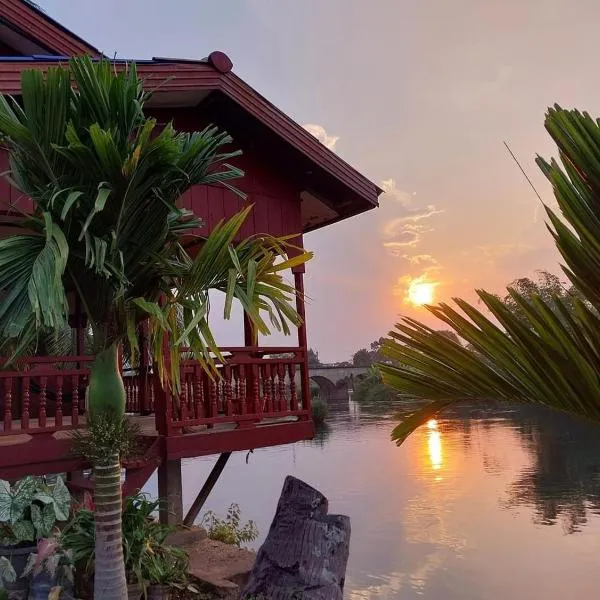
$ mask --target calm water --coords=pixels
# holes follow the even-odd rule
[[[245,454],[233,455],[206,508],[223,514],[232,501],[240,504],[245,519],[255,519],[261,533],[260,544],[268,531],[285,475],[293,474],[321,490],[330,500],[330,510],[351,516],[352,536],[345,597],[351,600],[367,599],[487,600],[543,598],[547,600],[596,596],[600,581],[600,429],[544,412],[493,408],[482,410],[465,406],[419,430],[399,449],[389,441],[391,411],[361,407],[352,402],[338,407],[331,414],[328,428],[313,442],[257,451],[246,458]],[[189,505],[215,460],[196,459],[184,464],[185,505]]]

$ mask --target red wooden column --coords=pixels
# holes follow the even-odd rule
[[[302,400],[302,408],[309,411],[311,407],[310,385],[307,359],[308,357],[308,352],[306,326],[305,300],[304,291],[304,280],[305,266],[301,265],[293,269],[296,292],[296,309],[302,320],[298,328],[298,345],[301,349],[303,353],[303,361],[300,367],[301,388]]]
[[[148,321],[146,320],[139,325],[139,367],[138,371],[139,375],[139,403],[141,415],[149,415],[151,412],[150,393],[149,364],[148,341]]]
[[[245,369],[246,382],[245,391],[246,396],[245,400],[247,410],[251,413],[256,413],[259,404],[258,391],[258,366],[250,364]],[[255,328],[251,320],[245,312],[244,314],[244,346],[249,347],[256,346],[258,342]]]

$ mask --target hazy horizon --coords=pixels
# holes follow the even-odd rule
[[[385,189],[380,208],[305,236],[305,245],[317,255],[307,270],[309,344],[326,361],[348,360],[353,352],[388,332],[401,313],[433,322],[425,310],[407,301],[408,289],[415,281],[429,283],[436,303],[458,296],[473,300],[475,287],[499,291],[512,280],[544,268],[560,275],[557,253],[546,229],[540,203],[502,144],[506,139],[547,203],[553,203],[551,190],[534,164],[535,153],[551,156],[556,152],[543,127],[544,110],[555,102],[599,114],[600,85],[591,78],[600,5],[590,0],[531,0],[527,3],[507,0],[500,5],[469,0],[418,2],[414,0],[379,0],[376,9],[358,0],[331,0],[326,4],[313,0],[293,4],[271,0],[240,0],[233,9],[221,2],[173,0],[168,6],[155,0],[104,1],[101,6],[64,0],[41,0],[48,14],[110,55],[126,58],[161,56],[201,58],[218,48],[232,57],[235,72],[295,120],[307,126],[344,159]]]

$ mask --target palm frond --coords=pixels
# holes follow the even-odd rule
[[[402,319],[384,345],[384,352],[395,364],[380,366],[384,381],[406,397],[422,399],[429,402],[395,429],[393,437],[399,444],[412,431],[435,413],[462,399],[480,400],[491,399],[543,405],[600,422],[600,207],[600,125],[586,113],[567,111],[556,106],[547,113],[546,128],[559,147],[561,163],[538,158],[538,164],[553,186],[560,213],[547,207],[548,227],[566,264],[563,269],[575,288],[567,299],[559,294],[551,294],[543,298],[537,294],[525,295],[509,289],[508,302],[484,291],[476,292],[490,313],[490,317],[463,300],[455,299],[459,311],[447,304],[429,307],[430,312],[457,333],[465,345],[446,340],[434,330],[412,319]]]

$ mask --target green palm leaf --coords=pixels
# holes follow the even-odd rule
[[[411,319],[402,319],[385,344],[384,351],[394,364],[380,366],[384,381],[406,397],[424,399],[427,403],[394,429],[393,438],[400,444],[411,431],[449,405],[462,399],[479,400],[492,399],[543,405],[600,422],[600,251],[600,125],[586,113],[567,111],[556,106],[547,113],[546,128],[558,146],[561,162],[538,159],[538,164],[553,186],[559,209],[558,213],[547,207],[548,227],[565,262],[564,270],[574,286],[575,295],[567,298],[556,293],[543,297],[535,294],[525,295],[509,288],[508,300],[503,300],[484,291],[477,291],[479,297],[490,313],[490,317],[463,300],[454,299],[461,312],[446,304],[428,307],[429,311],[457,333],[464,345],[445,340],[435,331]]]

